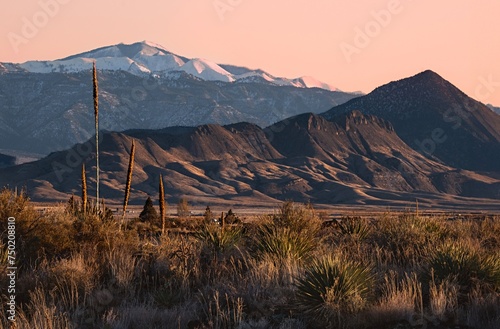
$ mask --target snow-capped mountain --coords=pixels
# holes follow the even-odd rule
[[[138,76],[151,74],[168,75],[174,72],[185,72],[203,80],[210,81],[235,82],[239,83],[260,81],[280,86],[290,86],[302,88],[319,88],[332,91],[339,91],[336,87],[309,77],[303,77],[292,79],[277,77],[261,70],[253,70],[243,67],[228,65],[220,65],[205,59],[189,59],[172,53],[161,46],[150,42],[145,41],[128,45],[122,44],[100,48],[58,60],[50,61],[30,61],[20,64],[11,64],[9,68],[0,65],[0,71],[16,70],[34,73],[74,73],[89,70],[95,60],[98,69],[112,71],[125,71]]]
[[[129,129],[159,129],[171,126],[193,126],[211,123],[224,125],[245,121],[265,127],[291,116],[306,112],[321,113],[335,105],[341,104],[359,95],[339,91],[335,88],[311,78],[290,79],[275,77],[265,71],[230,65],[220,65],[205,59],[191,59],[174,54],[151,42],[141,42],[129,45],[122,44],[100,48],[54,61],[30,61],[22,64],[0,63],[0,153],[17,156],[27,153],[32,157],[44,155],[56,150],[61,150],[88,139],[93,135],[92,64],[95,60],[98,69],[100,120],[101,129],[111,131],[123,131]]]
[[[236,81],[232,74],[225,70],[221,67],[215,63],[204,59],[193,59],[183,64],[179,69],[187,73],[202,79],[210,81],[218,81],[231,82]]]

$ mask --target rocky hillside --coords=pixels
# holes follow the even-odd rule
[[[454,167],[479,171],[500,171],[500,116],[492,111],[483,104],[469,97],[437,74],[431,71],[426,71],[412,77],[387,84],[376,89],[369,94],[352,100],[336,107],[323,114],[325,118],[330,119],[339,113],[344,113],[356,110],[388,120],[393,124],[395,130],[402,140],[415,150],[433,159],[441,161]]]
[[[264,127],[283,119],[306,111],[319,113],[335,105],[352,99],[354,95],[346,93],[315,88],[301,88],[290,86],[280,86],[257,82],[232,83],[215,81],[205,81],[183,72],[167,77],[152,76],[140,77],[124,71],[105,71],[99,73],[100,104],[100,124],[102,129],[110,131],[121,131],[129,129],[156,129],[172,126],[194,126],[211,123],[217,123],[222,125],[245,121],[254,123]],[[91,71],[71,73],[35,73],[19,72],[0,74],[0,149],[15,150],[45,155],[52,151],[65,149],[87,140],[93,135],[94,127]]]
[[[268,203],[286,199],[324,203],[383,204],[389,200],[411,202],[418,198],[464,201],[463,197],[499,199],[499,178],[453,168],[428,159],[405,144],[397,135],[389,121],[355,111],[328,120],[315,114],[303,114],[278,123],[263,130],[256,125],[245,123],[222,126],[209,124],[196,127],[177,127],[158,130],[133,130],[122,133],[104,133],[101,139],[101,192],[104,197],[119,202],[123,196],[129,154],[132,138],[137,141],[136,159],[132,187],[133,202],[142,202],[149,195],[156,195],[159,174],[164,174],[169,201],[173,202],[183,195],[196,202]],[[0,173],[0,185],[27,186],[29,193],[34,200],[64,200],[72,193],[80,195],[80,164],[85,161],[91,196],[93,192],[95,163],[92,140],[61,152],[56,152],[39,161],[3,169]]]
[[[132,44],[121,44],[103,47],[53,61],[30,61],[23,63],[0,63],[0,148],[17,155],[28,152],[39,157],[53,151],[66,149],[91,137],[93,132],[92,63],[96,63],[99,74],[101,128],[110,131],[121,131],[129,129],[157,129],[172,126],[194,126],[211,123],[222,125],[245,121],[265,127],[290,116],[306,112],[318,113],[353,98],[358,95],[342,92],[332,86],[310,77],[303,77],[292,79],[274,76],[262,70],[232,65],[220,65],[205,59],[191,59],[171,53],[160,45],[145,41]]]

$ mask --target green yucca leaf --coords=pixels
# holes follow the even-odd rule
[[[298,308],[305,313],[314,316],[320,315],[328,318],[336,313],[343,312],[355,312],[363,308],[371,295],[371,291],[374,284],[374,277],[370,266],[365,266],[359,263],[350,261],[343,261],[331,256],[327,256],[321,259],[313,261],[311,265],[307,267],[304,275],[296,281],[297,292],[296,297]]]
[[[368,223],[364,220],[358,217],[345,217],[337,222],[337,226],[341,234],[344,235],[355,237],[361,240],[366,238],[370,232],[370,227]]]
[[[306,232],[301,233],[293,230],[287,227],[280,227],[273,225],[264,225],[259,228],[256,240],[258,251],[262,254],[269,254],[281,259],[289,259],[300,260],[307,259],[316,247],[317,240],[313,235]]]
[[[241,236],[241,229],[239,228],[223,229],[219,226],[214,224],[206,224],[201,229],[194,233],[194,237],[205,244],[216,253],[221,252],[230,248],[234,246],[239,240]]]
[[[449,243],[437,249],[430,258],[425,279],[430,281],[433,277],[438,283],[446,279],[451,279],[460,285],[463,291],[470,291],[475,280],[495,286],[496,288],[500,287],[500,259],[499,255],[482,256],[475,250],[465,244],[459,243]]]

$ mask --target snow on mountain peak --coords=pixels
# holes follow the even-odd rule
[[[220,65],[209,60],[197,58],[190,59],[171,53],[161,45],[148,41],[144,41],[131,44],[119,44],[100,48],[53,61],[31,61],[16,65],[20,69],[35,73],[44,73],[59,72],[63,73],[76,72],[90,69],[94,60],[99,70],[126,71],[135,75],[141,75],[155,73],[161,73],[167,75],[177,71],[183,71],[203,80],[214,81],[233,82],[237,81],[242,83],[251,82],[260,82],[269,83],[280,86],[292,86],[302,88],[319,88],[334,91],[339,90],[333,86],[307,76],[295,79],[276,77],[261,70],[253,70],[232,65]]]
[[[320,81],[310,76],[304,76],[293,80],[296,82],[300,84],[305,88],[319,88],[328,90],[333,91],[338,91],[338,88],[335,87],[326,83]]]
[[[154,48],[159,49],[165,52],[169,52],[168,51],[166,48],[159,44],[146,40],[144,40],[141,44]]]
[[[235,80],[231,73],[230,73],[215,63],[204,59],[192,59],[183,65],[180,69],[191,75],[204,79],[204,80],[217,81],[233,82]]]

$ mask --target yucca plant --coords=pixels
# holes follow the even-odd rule
[[[370,227],[367,222],[359,217],[345,217],[338,221],[336,226],[339,230],[340,235],[353,237],[359,240],[362,240],[366,238],[370,232]]]
[[[314,234],[318,232],[321,226],[321,224],[312,207],[297,205],[290,201],[287,201],[282,204],[278,210],[278,212],[266,218],[267,221],[279,227],[287,227],[297,232],[311,232]]]
[[[212,254],[214,259],[217,259],[217,256],[221,253],[228,250],[236,245],[239,240],[240,240],[242,231],[239,227],[234,227],[230,229],[222,229],[219,225],[215,224],[206,224],[199,230],[195,232],[194,237],[198,240],[205,244],[205,246],[210,250]]]
[[[298,232],[288,227],[280,227],[276,225],[268,225],[264,224],[258,228],[255,240],[257,250],[261,256],[270,255],[280,260],[288,260],[286,259],[297,261],[307,260],[310,256],[312,252],[316,247],[317,243],[317,239],[314,235],[305,233]]]
[[[447,243],[435,251],[431,256],[423,279],[429,282],[432,277],[439,283],[447,279],[459,285],[462,292],[467,294],[473,287],[474,283],[478,282],[498,288],[500,287],[500,259],[498,255],[482,256],[474,249],[462,243]]]
[[[497,251],[496,253],[488,256],[482,257],[482,263],[481,261],[482,268],[482,272],[486,274],[483,279],[486,282],[490,284],[495,288],[497,293],[500,292],[500,251]]]
[[[120,229],[124,221],[127,207],[129,199],[131,186],[133,171],[135,152],[135,141],[132,139],[131,151],[130,152],[128,168],[127,173],[127,177],[125,190],[125,194],[123,204],[122,224],[120,224]]]
[[[296,302],[299,310],[312,317],[319,317],[328,321],[338,319],[346,315],[355,313],[363,309],[372,295],[372,288],[374,285],[374,276],[372,272],[371,266],[366,266],[357,262],[339,259],[329,255],[320,259],[316,259],[307,267],[304,275],[296,281]]]
[[[318,244],[318,234],[321,224],[319,220],[312,209],[304,206],[297,206],[290,202],[285,202],[279,209],[277,213],[263,218],[263,223],[258,226],[254,240],[254,244],[258,253],[262,256],[272,256],[279,260],[287,260],[300,261],[307,260]]]

